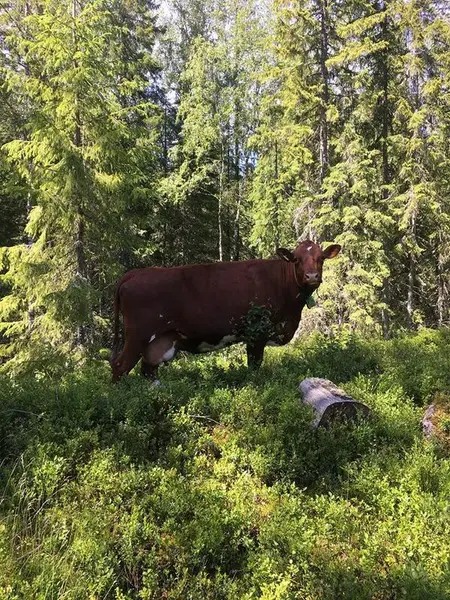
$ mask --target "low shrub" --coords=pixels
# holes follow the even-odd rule
[[[268,350],[263,367],[257,372],[247,372],[240,347],[197,358],[184,358],[162,371],[163,388],[156,388],[134,374],[113,386],[107,364],[97,361],[58,379],[27,376],[0,379],[0,450],[2,494],[0,508],[0,600],[65,599],[71,600],[94,599],[137,600],[163,599],[366,600],[438,600],[450,597],[450,521],[448,514],[450,475],[448,456],[438,440],[426,441],[419,427],[424,405],[436,391],[448,390],[448,372],[439,371],[446,365],[448,332],[425,332],[388,342],[345,336],[328,340],[316,335],[285,348]],[[298,382],[306,376],[329,377],[371,408],[370,419],[320,430],[313,430],[311,409],[299,402]]]

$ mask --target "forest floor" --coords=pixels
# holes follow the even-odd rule
[[[283,600],[441,600],[450,598],[450,414],[447,410],[450,391],[450,331],[426,331],[386,342],[343,335],[333,339],[313,336],[282,349],[267,349],[264,365],[258,372],[247,372],[242,347],[196,358],[182,357],[162,371],[160,389],[135,374],[112,386],[107,362],[95,361],[53,380],[45,377],[0,377],[0,600],[107,600],[202,600],[206,599]],[[371,407],[370,419],[314,431],[311,410],[299,401],[298,383],[307,376],[328,378]],[[438,434],[427,441],[419,425],[428,403],[437,402]]]

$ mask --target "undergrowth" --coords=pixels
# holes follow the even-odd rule
[[[267,349],[263,366],[257,373],[246,370],[242,347],[197,358],[183,357],[162,371],[163,388],[155,388],[136,374],[112,386],[108,366],[100,360],[56,379],[39,376],[0,380],[0,458],[1,462],[0,549],[0,600],[48,599],[183,600],[223,599],[302,600],[442,600],[450,597],[450,469],[446,447],[423,438],[419,423],[427,403],[450,392],[449,331],[424,331],[419,334],[387,342],[346,336],[330,339],[314,336],[283,349]],[[372,408],[370,419],[352,424],[340,424],[326,430],[313,430],[311,410],[299,401],[298,383],[307,376],[327,377]]]

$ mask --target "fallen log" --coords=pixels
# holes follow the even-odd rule
[[[426,438],[429,439],[435,434],[436,430],[435,425],[432,420],[435,415],[436,409],[435,405],[431,403],[428,407],[421,422],[423,432]]]
[[[343,418],[350,420],[354,420],[359,416],[366,417],[370,412],[369,407],[362,403],[355,400],[351,397],[342,389],[338,387],[330,380],[318,378],[306,378],[298,385],[303,398],[303,402],[311,406],[315,412],[314,427],[327,426],[331,423]]]

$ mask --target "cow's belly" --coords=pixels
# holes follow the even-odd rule
[[[236,343],[241,342],[236,335],[229,334],[221,337],[219,336],[209,336],[204,339],[196,338],[185,338],[179,341],[178,348],[182,350],[196,354],[209,352],[219,350]]]
[[[189,318],[182,319],[168,311],[160,312],[159,317],[146,327],[144,335],[149,344],[163,336],[174,336],[175,342],[174,349],[196,354],[212,352],[240,342],[245,342],[236,330],[234,323],[238,323],[242,317],[226,316],[216,320],[215,315],[211,315],[207,318],[197,319],[195,313]],[[298,318],[294,320],[281,320],[279,316],[274,323],[275,332],[266,343],[271,346],[283,346],[291,340],[296,330],[298,323]]]
[[[221,337],[217,336],[213,337],[208,336],[206,339],[192,338],[186,338],[182,339],[178,342],[177,349],[196,354],[207,353],[222,349],[231,345],[245,341],[232,334],[228,334]],[[267,346],[282,346],[288,343],[292,339],[293,335],[280,335],[268,340],[267,342]]]
[[[279,333],[274,335],[268,340],[266,345],[270,347],[275,347],[282,346],[287,344],[291,341],[294,336],[297,327],[281,327]]]

